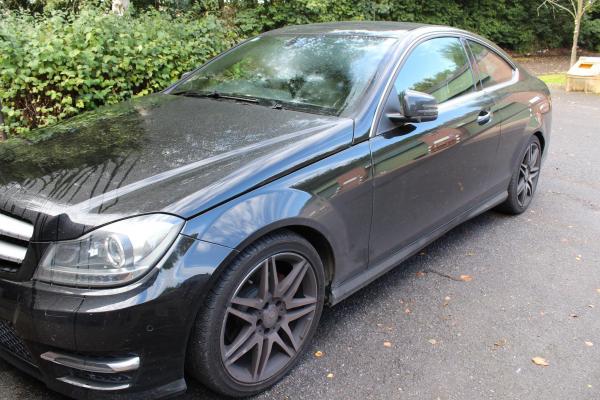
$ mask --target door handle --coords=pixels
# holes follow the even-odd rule
[[[492,117],[492,112],[487,110],[482,110],[479,114],[477,118],[477,122],[479,125],[483,125],[488,123],[491,121]]]

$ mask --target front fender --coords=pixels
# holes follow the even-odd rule
[[[317,231],[329,242],[335,262],[334,284],[342,281],[359,272],[367,266],[368,248],[372,202],[370,155],[367,142],[354,146],[253,191],[245,194],[189,220],[182,233],[185,235],[240,251],[249,244],[268,233],[282,228],[302,226]]]

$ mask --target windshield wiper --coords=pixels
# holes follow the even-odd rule
[[[186,97],[206,98],[223,99],[232,100],[253,103],[259,103],[259,99],[254,98],[250,97],[239,96],[231,94],[224,94],[217,91],[209,92],[198,92],[191,90],[184,91],[171,93],[173,95],[188,96]]]
[[[324,115],[337,115],[335,109],[328,107],[319,106],[307,103],[300,103],[288,101],[277,100],[272,104],[271,108],[278,110],[286,110],[306,112],[310,112],[319,114]]]

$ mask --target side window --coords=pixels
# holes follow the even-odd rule
[[[468,41],[469,45],[478,68],[481,81],[484,89],[485,88],[508,81],[512,78],[514,71],[512,67],[501,57],[495,53],[495,52],[480,44],[472,41]]]
[[[396,79],[395,87],[399,95],[407,89],[414,90],[432,95],[440,103],[470,92],[474,91],[474,81],[467,55],[459,38],[446,37],[448,38],[435,38],[419,44],[409,55]]]

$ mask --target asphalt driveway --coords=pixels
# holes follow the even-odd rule
[[[537,196],[528,212],[520,217],[509,217],[493,212],[489,212],[455,229],[401,266],[337,306],[325,311],[312,349],[286,379],[257,399],[439,399],[443,400],[520,399],[600,399],[600,96],[557,92],[553,94],[554,126],[550,153],[541,175]],[[0,399],[62,399],[41,384],[0,361]],[[191,381],[189,391],[181,400],[220,398]],[[549,366],[534,365],[532,357],[544,358]],[[324,353],[320,358],[313,354],[318,351]]]

